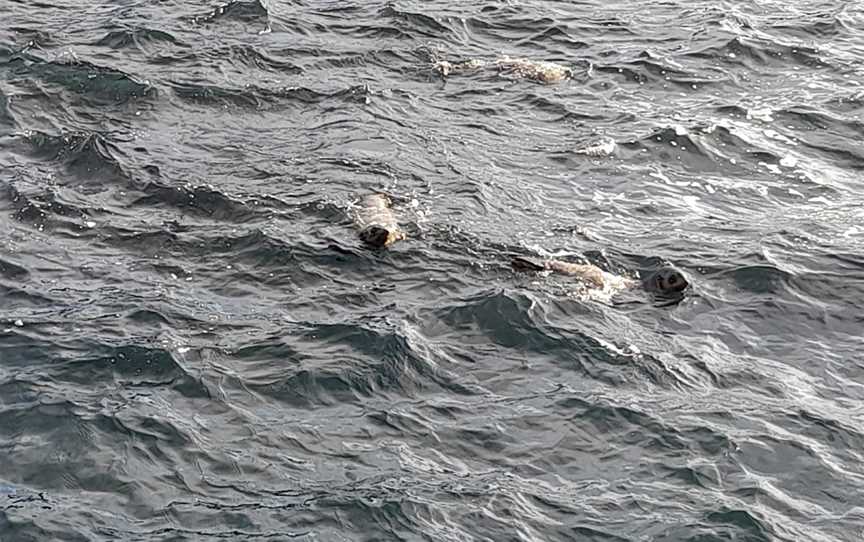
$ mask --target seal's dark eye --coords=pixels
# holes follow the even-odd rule
[[[678,277],[673,275],[669,278],[668,279],[668,284],[671,286],[675,286],[678,282]]]

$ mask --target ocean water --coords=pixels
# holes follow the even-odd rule
[[[419,1],[50,1],[0,1],[0,541],[168,540],[425,541],[858,541],[864,534],[864,4],[856,1]],[[514,255],[591,262],[614,274],[643,277],[659,264],[673,264],[689,276],[692,287],[678,303],[659,303],[639,288],[603,298],[586,293],[571,277],[515,274],[508,263]],[[379,252],[361,247],[351,221],[352,202],[371,191],[388,192],[409,239]],[[500,55],[560,64],[573,70],[566,81],[546,85],[495,68]],[[484,61],[486,66],[443,75],[433,66],[440,61]],[[614,140],[612,153],[578,152]]]

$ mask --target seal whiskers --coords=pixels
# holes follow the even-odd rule
[[[364,196],[359,203],[355,212],[354,221],[358,231],[358,236],[366,245],[377,248],[387,247],[399,240],[405,239],[405,235],[400,228],[392,211],[390,198],[383,194],[374,193]]]

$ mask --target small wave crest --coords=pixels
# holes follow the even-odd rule
[[[244,109],[259,110],[273,109],[290,104],[317,104],[330,100],[365,103],[371,92],[367,86],[361,85],[347,88],[328,93],[301,87],[287,87],[279,89],[268,89],[250,85],[245,87],[232,89],[214,85],[207,85],[188,83],[173,83],[173,90],[180,99],[190,102],[210,106],[224,106],[228,105]]]
[[[131,27],[110,31],[94,43],[98,46],[109,47],[115,49],[125,49],[129,48],[144,49],[146,46],[156,44],[165,44],[177,46],[184,46],[186,45],[170,33],[165,31],[144,27]]]
[[[36,79],[54,87],[82,96],[93,107],[112,104],[122,105],[137,101],[150,99],[155,96],[157,90],[148,82],[142,81],[118,69],[99,66],[70,56],[62,57],[57,60],[44,60],[29,53],[20,53],[8,63],[12,81],[27,84],[30,79]]]
[[[828,66],[826,62],[821,58],[819,50],[813,47],[805,45],[787,45],[781,43],[735,36],[723,42],[685,53],[688,57],[722,62],[752,69],[764,67],[778,67],[788,61],[808,68]]]
[[[99,190],[99,186],[106,180],[122,184],[131,182],[131,176],[127,169],[121,162],[122,152],[108,136],[97,132],[70,132],[60,135],[54,135],[39,131],[27,131],[22,138],[27,145],[26,152],[31,158],[57,166],[64,172],[88,184],[92,189]]]
[[[204,14],[194,16],[192,19],[195,23],[202,24],[213,24],[225,21],[257,25],[261,31],[270,28],[270,14],[265,4],[259,0],[232,0],[218,6],[212,10]]]
[[[395,395],[410,397],[428,391],[430,386],[442,387],[460,394],[471,393],[452,376],[439,370],[435,363],[421,355],[407,335],[395,330],[375,329],[385,322],[373,319],[362,325],[344,323],[303,323],[294,326],[294,333],[286,337],[287,343],[256,343],[237,350],[231,354],[235,364],[240,363],[248,369],[241,378],[249,389],[298,407],[307,408],[337,404],[357,403],[374,396],[389,397]],[[288,365],[274,373],[268,363],[256,369],[255,361],[263,354],[275,352]]]

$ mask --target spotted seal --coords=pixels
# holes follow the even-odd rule
[[[515,271],[529,272],[552,271],[550,272],[576,277],[590,287],[606,291],[618,291],[641,286],[650,292],[665,296],[678,296],[689,286],[689,282],[682,272],[670,266],[660,267],[644,280],[640,281],[614,275],[605,271],[594,265],[588,264],[579,264],[552,259],[541,261],[536,261],[522,257],[516,257],[511,260],[511,265]]]
[[[501,75],[521,79],[525,79],[546,84],[554,84],[573,77],[574,73],[572,69],[555,63],[543,61],[535,61],[525,58],[515,58],[507,56],[502,56],[490,61],[475,59],[459,62],[453,62],[442,60],[435,62],[433,68],[444,77],[454,73],[473,71],[485,68],[497,69]]]
[[[371,247],[380,248],[389,246],[397,241],[405,239],[405,235],[399,226],[392,210],[392,202],[388,196],[378,193],[374,193],[363,196],[355,208],[354,217],[355,226],[358,231],[358,235],[362,242]]]

